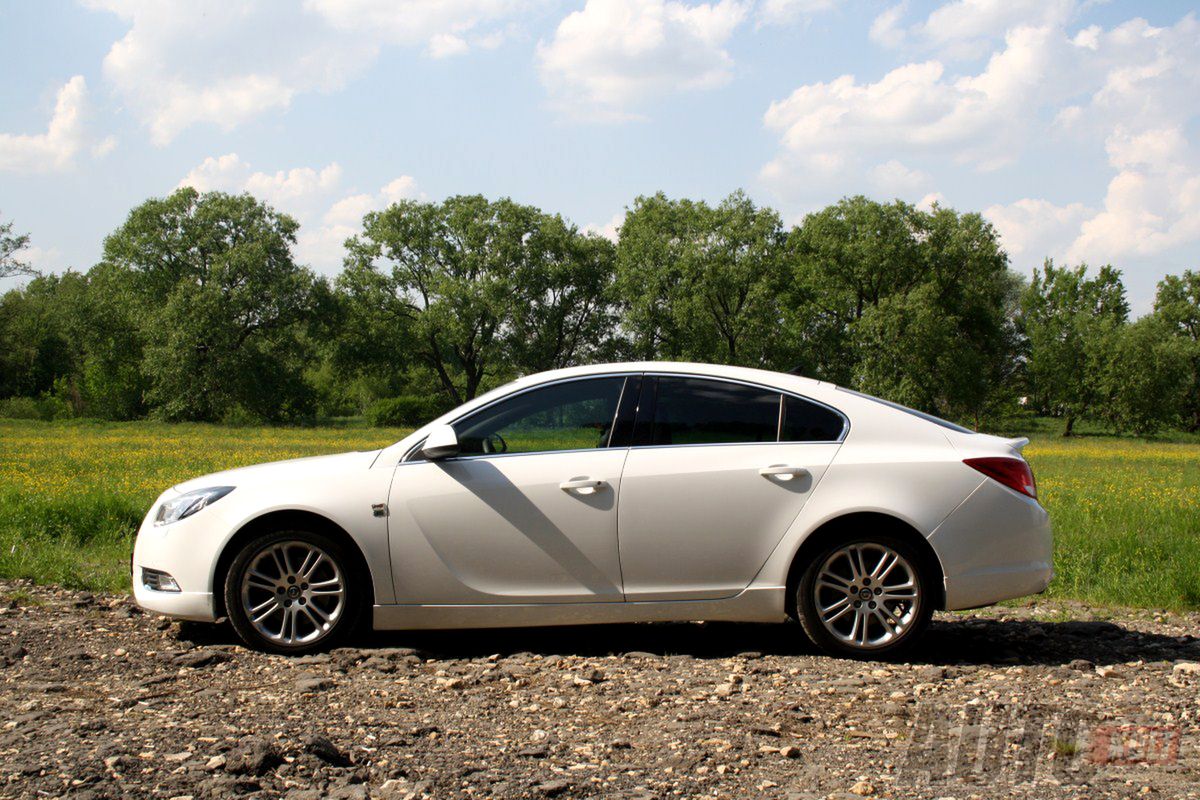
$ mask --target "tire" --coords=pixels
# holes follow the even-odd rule
[[[289,530],[265,534],[246,543],[234,558],[225,579],[224,596],[227,615],[238,637],[250,648],[279,654],[300,655],[327,649],[344,640],[357,627],[367,600],[367,582],[343,546],[328,536],[311,531]]]
[[[820,649],[830,655],[862,659],[895,658],[912,646],[929,625],[935,601],[934,571],[928,567],[923,554],[904,539],[887,534],[851,537],[823,548],[806,568],[797,587],[796,602],[797,616],[808,638]]]

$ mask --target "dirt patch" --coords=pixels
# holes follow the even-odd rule
[[[1100,610],[1055,602],[939,617],[920,649],[906,663],[860,663],[815,655],[795,625],[674,624],[378,635],[331,653],[295,659],[258,654],[235,645],[225,628],[177,624],[141,612],[125,599],[0,582],[0,797],[422,797],[873,797],[1199,797],[1200,616]]]

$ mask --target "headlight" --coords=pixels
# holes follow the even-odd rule
[[[190,516],[220,499],[232,491],[236,487],[228,486],[221,486],[202,489],[189,492],[164,502],[159,506],[155,519],[154,524],[159,526],[171,524]]]

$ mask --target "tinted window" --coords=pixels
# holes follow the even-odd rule
[[[598,448],[606,446],[624,381],[624,377],[607,377],[568,382],[529,391],[497,403],[454,425],[462,454],[516,453]]]
[[[777,441],[780,406],[780,393],[742,385],[701,379],[660,377],[657,382],[657,391],[648,443],[659,445],[705,444]]]
[[[780,441],[799,442],[835,441],[840,437],[844,423],[842,418],[832,410],[798,398],[784,395],[784,416]]]

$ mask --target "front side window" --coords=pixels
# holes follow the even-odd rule
[[[603,377],[566,382],[528,391],[490,406],[454,425],[462,455],[524,453],[602,448],[607,446],[625,377]]]
[[[671,445],[772,442],[778,441],[781,393],[744,385],[694,378],[660,377],[657,382],[657,390],[648,444]]]

